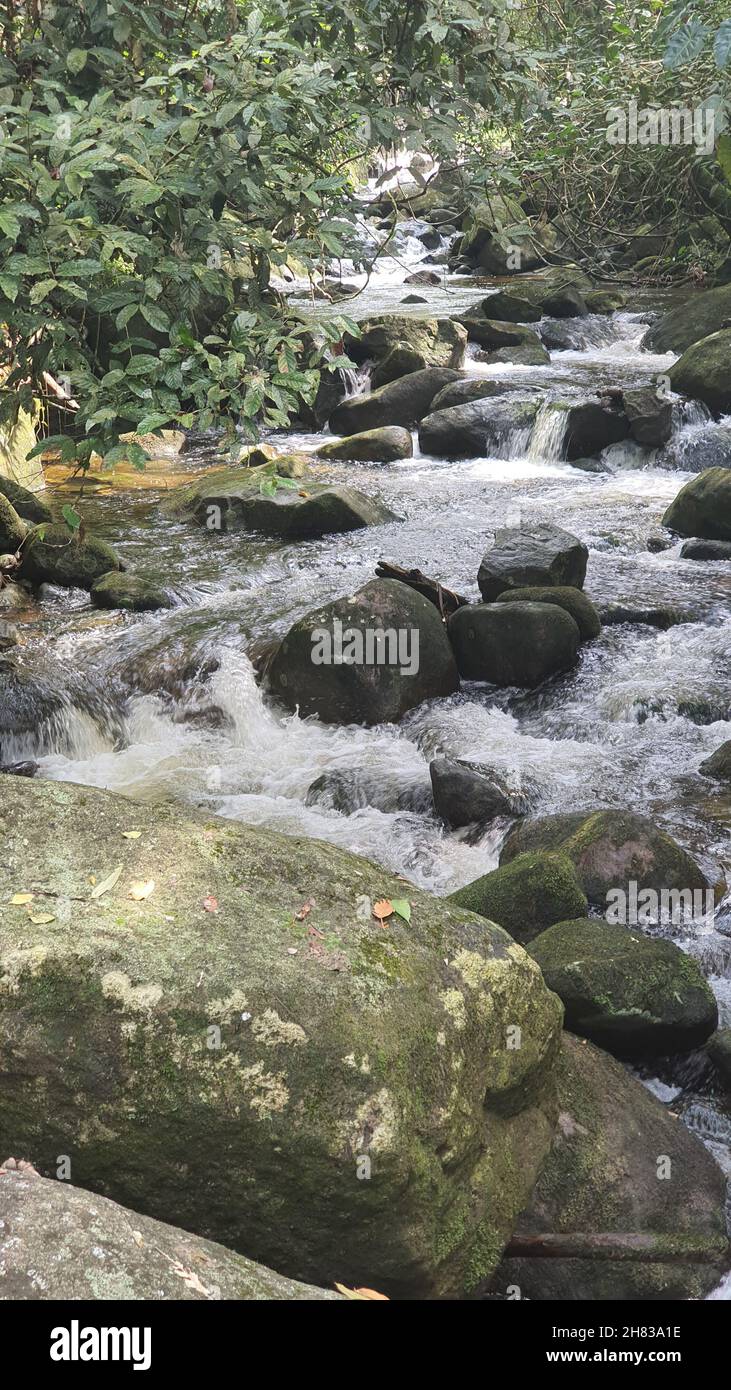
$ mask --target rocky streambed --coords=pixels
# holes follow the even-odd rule
[[[337,387],[328,415],[272,440],[254,468],[217,468],[214,447],[200,440],[164,468],[86,490],[82,555],[61,546],[51,522],[0,594],[9,625],[0,659],[0,762],[38,764],[36,778],[3,778],[1,1122],[6,1147],[51,1177],[58,1153],[71,1155],[71,1182],[257,1260],[291,1281],[370,1286],[396,1297],[466,1297],[517,1286],[527,1298],[705,1297],[723,1280],[725,1178],[731,1166],[728,1029],[731,1022],[730,787],[722,746],[731,738],[730,564],[725,552],[731,424],[675,381],[679,331],[661,298],[630,305],[576,273],[495,282],[444,275],[438,285],[404,286],[404,266],[391,265],[356,302],[368,329],[353,351],[363,366]],[[311,664],[312,631],[336,619],[420,634],[418,675]],[[702,914],[607,924],[608,895],[642,889],[701,894]],[[532,1259],[520,1239],[582,1232],[590,1243],[559,1259]],[[650,1242],[636,1260],[601,1260],[590,1239],[607,1234]],[[374,574],[380,559],[441,581],[433,592]]]

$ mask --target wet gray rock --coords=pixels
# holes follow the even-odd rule
[[[410,457],[413,453],[412,435],[409,431],[400,427],[389,426],[366,431],[324,444],[317,451],[318,458],[370,462],[390,462]]]
[[[700,293],[691,291],[686,301],[672,310],[649,329],[643,340],[642,346],[651,352],[662,353],[672,352],[682,354],[693,344],[724,328],[731,317],[731,283]]]
[[[515,817],[525,808],[523,800],[510,791],[490,769],[461,760],[442,757],[432,760],[429,769],[433,792],[434,807],[438,815],[452,828],[460,828],[470,824],[488,822],[499,816]]]
[[[630,432],[630,422],[623,410],[615,403],[606,403],[598,399],[567,408],[565,455],[568,460],[580,459],[601,453],[604,448],[627,438]]]
[[[153,611],[173,606],[172,598],[166,589],[157,580],[132,574],[113,571],[96,580],[92,586],[90,596],[93,604],[99,608],[119,609],[135,612]]]
[[[659,394],[653,386],[623,390],[623,402],[625,412],[629,421],[631,437],[641,445],[652,448],[661,448],[671,437],[673,410],[671,401]]]
[[[571,586],[579,589],[583,588],[588,558],[588,548],[577,537],[550,523],[542,523],[530,527],[502,528],[496,532],[494,541],[483,557],[478,573],[478,583],[482,597],[487,602],[494,601],[507,590],[535,586]]]
[[[581,640],[579,630],[573,618],[564,610],[554,605],[538,603],[486,603],[462,607],[449,619],[449,634],[455,653],[460,674],[464,679],[486,682],[503,687],[534,688],[552,675],[568,670],[576,664]]]
[[[694,478],[684,486],[667,509],[661,523],[671,531],[683,536],[710,540],[731,541],[731,470],[722,468],[711,468]]]
[[[335,769],[323,773],[309,786],[305,800],[306,807],[314,806],[348,815],[367,807],[372,807],[385,813],[403,812],[423,815],[430,810],[432,802],[431,786],[426,779],[405,782],[397,775],[390,776],[374,772],[367,767],[351,769]]]
[[[446,458],[479,457],[488,455],[507,456],[521,438],[527,445],[538,408],[537,402],[485,397],[462,405],[440,410],[430,414],[421,422],[418,433],[420,449],[425,453]]]
[[[521,588],[509,589],[497,596],[496,602],[530,602],[553,603],[567,611],[578,625],[582,641],[594,640],[599,634],[602,626],[598,611],[589,597],[578,588],[571,586],[537,586]]]
[[[268,683],[272,695],[289,710],[299,709],[301,716],[314,714],[327,723],[371,725],[398,721],[408,710],[429,699],[452,694],[459,687],[457,669],[445,627],[435,605],[408,586],[394,580],[372,580],[350,597],[341,598],[299,619],[286,634],[269,668]],[[343,637],[342,660],[336,660],[333,633],[340,631]],[[391,634],[379,649],[375,645],[375,633]],[[325,634],[330,634],[331,659],[318,659],[328,655]],[[345,651],[352,632],[352,657]],[[373,649],[369,658],[367,642],[369,634]],[[402,646],[396,644],[400,633]]]
[[[380,387],[407,375],[425,369],[428,365],[425,355],[411,347],[406,343],[396,343],[383,359],[375,363],[370,376],[371,393],[375,391]]]
[[[699,771],[705,776],[724,782],[731,782],[731,740],[728,740],[717,749],[705,760],[700,764]]]
[[[429,367],[425,369],[409,373],[369,393],[351,397],[341,403],[330,417],[328,424],[332,433],[348,435],[374,428],[390,426],[411,427],[428,414],[434,397],[445,387],[461,380],[463,375],[458,371],[450,368]]]
[[[398,345],[405,344],[422,354],[427,366],[461,368],[464,360],[467,335],[460,325],[447,318],[425,317],[397,314],[383,314],[369,319],[362,324],[360,338],[345,335],[344,343],[347,354],[355,361],[382,360]]]
[[[699,561],[731,561],[731,541],[709,540],[692,539],[685,542],[681,548],[680,558]]]

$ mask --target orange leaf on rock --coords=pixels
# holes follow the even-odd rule
[[[212,895],[208,895],[203,900],[202,905],[205,911],[211,913],[218,911],[218,900]]]
[[[374,917],[383,924],[384,920],[392,915],[394,910],[392,903],[388,900],[380,900],[374,904],[372,911]]]

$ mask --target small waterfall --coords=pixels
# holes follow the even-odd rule
[[[345,399],[363,394],[367,390],[370,373],[370,366],[362,365],[355,368],[341,368],[338,373],[345,386]]]
[[[563,405],[551,401],[542,403],[535,420],[527,453],[528,459],[555,462],[562,458],[564,441],[567,424],[567,412]]]

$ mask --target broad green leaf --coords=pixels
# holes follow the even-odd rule
[[[72,75],[76,75],[82,71],[86,64],[88,56],[87,50],[75,48],[68,52],[66,60],[66,65],[69,71]]]

